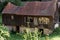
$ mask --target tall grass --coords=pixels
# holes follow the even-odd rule
[[[41,32],[38,32],[38,29],[36,27],[35,29],[32,33],[30,29],[31,28],[26,28],[26,32],[25,30],[23,37],[25,38],[22,40],[40,40],[41,36]]]

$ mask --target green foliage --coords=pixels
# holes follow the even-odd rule
[[[18,6],[21,6],[21,0],[7,0],[5,1],[10,2]]]
[[[0,14],[6,5],[7,3],[8,2],[3,2],[1,3],[0,4]]]
[[[10,35],[9,34],[8,29],[4,26],[0,25],[0,40],[7,40]]]
[[[0,13],[0,24],[2,24],[2,15]]]
[[[57,30],[56,28],[52,34],[48,36],[44,35],[45,36],[40,35],[39,38],[40,36],[39,40],[46,40],[47,37],[49,40],[60,40],[60,28],[57,28]],[[9,39],[10,40],[25,40],[23,39],[26,37],[27,39],[26,34],[28,33],[16,33],[18,34],[11,33],[11,35]],[[24,34],[26,36],[24,37]],[[58,34],[57,35],[57,33],[58,33]]]
[[[29,27],[28,29],[27,27],[26,31],[23,36],[24,37],[23,40],[40,40],[41,36],[41,32],[38,32],[38,29],[36,27],[35,29],[32,33]]]
[[[50,36],[55,37],[56,36],[60,36],[60,27],[59,27],[55,29],[54,30],[52,34],[50,34]]]
[[[42,1],[40,0],[20,0],[23,1]]]

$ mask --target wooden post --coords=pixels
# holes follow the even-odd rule
[[[29,26],[30,22],[27,22],[27,27],[30,27],[30,24]]]

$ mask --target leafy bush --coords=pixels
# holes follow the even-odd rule
[[[2,15],[0,13],[0,24],[2,24]]]
[[[7,0],[5,1],[10,2],[18,6],[22,5],[21,4],[21,0]]]
[[[23,36],[24,37],[23,40],[40,40],[41,34],[43,32],[38,32],[38,29],[36,27],[35,29],[32,33],[30,29],[31,28],[26,28],[26,30]]]
[[[10,37],[8,30],[5,26],[0,25],[0,40],[8,40],[9,35]]]
[[[7,2],[4,2],[0,3],[0,15],[1,13],[5,6],[6,6]]]

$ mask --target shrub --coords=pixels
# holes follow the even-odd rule
[[[3,14],[1,13],[5,7],[7,3],[8,2],[1,2],[0,5],[0,14]]]
[[[40,40],[41,34],[43,32],[38,32],[38,29],[36,27],[35,29],[32,33],[30,30],[30,28],[26,28],[26,30],[23,36],[25,38],[22,40]]]
[[[10,2],[14,4],[15,5],[20,6],[21,4],[21,0],[7,0],[5,1]]]
[[[0,25],[0,40],[8,40],[9,35],[10,37],[8,30],[5,26]]]

